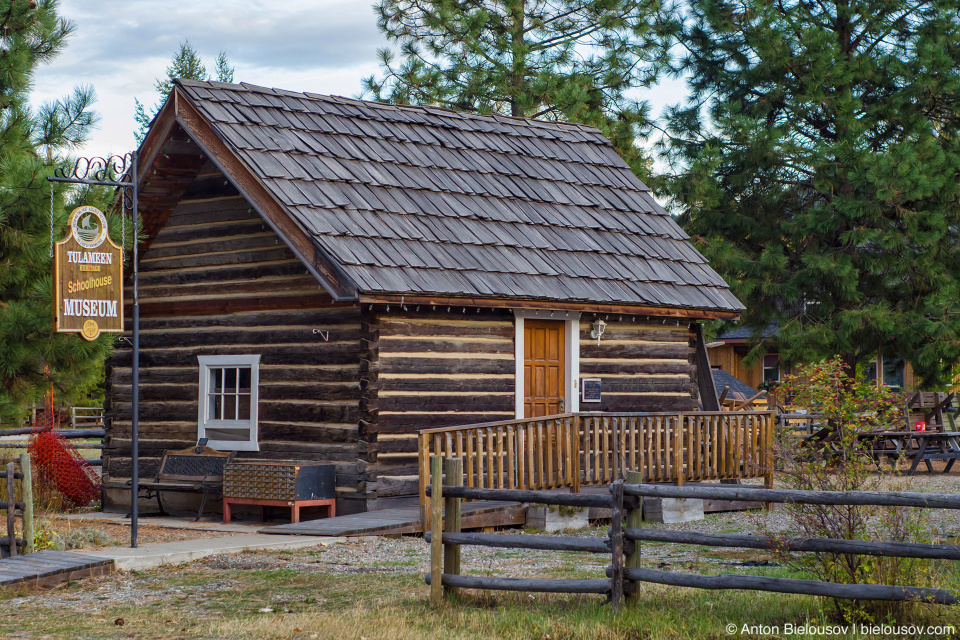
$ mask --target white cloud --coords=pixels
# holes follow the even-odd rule
[[[156,78],[164,75],[171,56],[182,42],[188,39],[211,69],[218,51],[225,50],[236,71],[234,80],[286,89],[352,96],[360,91],[362,78],[377,72],[377,49],[388,44],[378,30],[371,4],[349,0],[289,0],[283,3],[246,0],[135,0],[62,0],[59,13],[76,24],[76,30],[64,52],[35,76],[33,99],[36,104],[61,97],[78,84],[94,86],[99,99],[95,107],[102,117],[100,126],[80,153],[87,156],[126,152],[134,147],[134,98],[139,98],[149,109],[159,98],[152,87]]]

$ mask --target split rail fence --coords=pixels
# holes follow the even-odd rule
[[[54,433],[68,440],[76,440],[99,439],[100,443],[73,443],[78,450],[95,450],[102,451],[104,447],[103,440],[106,434],[105,427],[95,428],[55,429]],[[0,431],[0,436],[28,436],[36,433],[36,428],[32,427],[23,427],[25,428],[8,429]],[[0,442],[0,449],[26,449],[30,444],[30,440],[9,440]],[[99,458],[85,458],[86,462],[92,466],[102,466],[102,453]]]
[[[463,460],[434,456],[430,458],[431,482],[426,489],[430,498],[431,526],[425,537],[431,546],[431,572],[425,579],[431,587],[431,602],[441,604],[445,595],[459,588],[537,592],[606,594],[615,608],[636,601],[637,581],[706,589],[738,589],[799,594],[861,600],[918,601],[948,605],[959,604],[958,595],[950,591],[925,587],[867,584],[842,584],[809,580],[747,575],[702,575],[641,568],[641,543],[654,541],[721,547],[915,558],[960,560],[960,547],[951,545],[818,538],[782,540],[759,536],[712,534],[642,528],[642,497],[696,498],[829,505],[865,505],[960,509],[960,495],[899,492],[836,492],[787,490],[726,486],[676,486],[643,484],[641,472],[627,471],[627,482],[618,479],[611,484],[611,495],[586,495],[513,489],[489,489],[463,486]],[[461,532],[461,499],[499,500],[580,507],[610,507],[613,519],[606,539]],[[605,579],[527,579],[461,575],[461,545],[509,548],[588,552],[610,556]]]
[[[430,480],[429,458],[434,455],[464,459],[463,484],[470,488],[539,490],[566,488],[577,494],[581,486],[606,484],[624,478],[627,469],[640,471],[643,482],[667,482],[679,485],[689,481],[763,478],[767,486],[772,486],[773,472],[772,449],[775,419],[774,411],[658,413],[571,413],[536,418],[421,430],[419,434],[419,477],[421,513],[427,528],[430,520],[425,488]]]
[[[5,479],[5,501],[0,501],[0,509],[4,509],[6,513],[6,537],[0,537],[0,547],[6,548],[10,557],[16,557],[20,552],[30,553],[34,552],[34,525],[32,479],[32,474],[29,454],[25,453],[19,455],[18,462],[12,462],[7,463],[4,470],[0,471],[0,479]],[[23,522],[22,531],[23,537],[19,538],[16,534],[16,516],[19,509]],[[17,493],[16,480],[20,480],[20,501],[16,501]],[[21,470],[17,471],[18,463]]]

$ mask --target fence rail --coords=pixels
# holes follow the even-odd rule
[[[772,443],[775,418],[773,412],[719,412],[658,413],[570,413],[536,418],[422,430],[419,434],[419,471],[421,512],[426,524],[430,520],[425,488],[429,481],[429,460],[432,455],[464,459],[463,478],[465,487],[493,489],[524,489],[537,490],[565,488],[577,493],[581,486],[605,484],[625,477],[625,469],[640,470],[644,482],[670,482],[680,485],[687,481],[764,478],[769,487],[772,483]]]
[[[430,497],[430,529],[424,536],[431,546],[431,573],[425,578],[431,587],[431,602],[439,604],[450,590],[460,588],[546,592],[607,594],[616,609],[636,599],[637,581],[706,589],[739,589],[811,595],[860,600],[916,601],[948,605],[960,604],[957,593],[942,589],[912,586],[866,584],[843,584],[800,579],[742,575],[702,575],[655,570],[640,567],[642,541],[651,541],[724,547],[955,560],[960,558],[960,548],[953,545],[831,539],[799,539],[783,540],[767,537],[643,529],[642,524],[642,497],[711,498],[804,504],[898,506],[960,509],[960,495],[899,492],[838,492],[783,490],[737,487],[668,486],[645,484],[639,471],[627,471],[627,483],[619,479],[612,482],[610,495],[579,495],[527,490],[507,490],[463,487],[462,460],[430,457],[431,483],[423,488]],[[565,505],[610,507],[612,518],[607,540],[559,536],[530,536],[460,532],[460,499],[494,499]],[[525,579],[461,576],[459,548],[463,545],[585,552],[611,555],[605,579]]]

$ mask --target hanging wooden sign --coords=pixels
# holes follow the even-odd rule
[[[109,238],[106,216],[93,206],[82,206],[71,212],[68,236],[55,244],[53,268],[54,292],[54,324],[56,332],[77,332],[87,340],[94,340],[103,332],[123,332],[123,298],[122,249]]]

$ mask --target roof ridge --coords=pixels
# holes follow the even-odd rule
[[[321,94],[310,92],[299,92],[283,89],[267,87],[244,82],[238,83],[227,83],[210,80],[205,81],[177,78],[173,84],[203,88],[208,87],[236,91],[240,89],[256,93],[275,94],[321,101],[394,111],[401,110],[409,110],[419,112],[425,112],[440,116],[464,118],[498,122],[505,124],[522,123],[529,126],[547,129],[574,130],[600,136],[604,141],[603,133],[598,127],[581,123],[544,120],[532,118],[499,114],[483,114],[457,110],[452,108],[434,105],[413,105],[385,103],[329,94]]]

